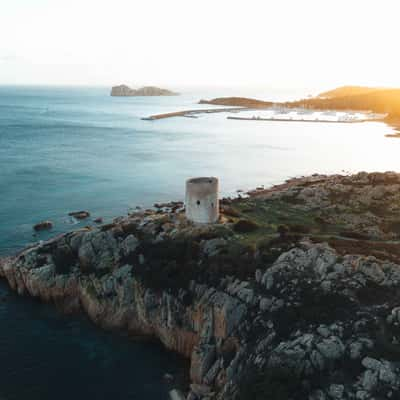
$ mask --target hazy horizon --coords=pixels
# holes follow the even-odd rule
[[[0,85],[36,85],[107,86],[125,83],[135,86],[152,85],[172,87],[253,87],[327,89],[348,84],[357,85],[400,87],[399,58],[396,50],[398,3],[392,0],[355,2],[339,1],[332,3],[307,0],[300,3],[287,0],[272,3],[252,0],[245,4],[223,0],[216,2],[208,0],[192,5],[175,0],[164,2],[154,0],[133,3],[123,0],[105,1],[51,0],[3,0],[0,22],[0,35],[6,39],[0,45]]]

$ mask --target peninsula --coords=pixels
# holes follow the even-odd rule
[[[382,88],[375,88],[355,86],[344,86],[330,91],[324,92],[314,97],[294,101],[284,102],[274,102],[258,100],[249,98],[231,97],[216,98],[211,100],[201,100],[199,104],[221,105],[234,107],[237,106],[254,109],[261,108],[268,108],[272,106],[276,106],[288,108],[297,108],[317,110],[359,111],[376,113],[387,114],[385,121],[396,126],[400,125],[400,89]]]
[[[221,97],[208,100],[202,99],[198,104],[217,106],[219,108],[185,110],[153,115],[142,119],[149,120],[154,120],[179,116],[190,117],[206,113],[212,113],[229,112],[240,113],[244,111],[252,111],[271,110],[277,113],[281,111],[286,115],[291,109],[299,114],[295,116],[288,117],[280,115],[264,117],[256,116],[228,116],[227,119],[241,120],[303,122],[355,123],[376,120],[383,121],[393,126],[397,129],[400,125],[400,89],[375,88],[355,86],[344,86],[330,91],[324,92],[314,97],[294,101],[282,102],[275,102],[243,97]],[[362,113],[363,117],[355,117],[351,115],[339,118],[330,119],[322,116],[314,119],[302,116],[309,110],[326,112],[331,114],[340,111],[347,113]],[[399,136],[396,134],[388,136]]]
[[[388,89],[351,86],[345,86],[330,91],[324,92],[314,97],[294,101],[284,102],[275,102],[258,100],[250,98],[234,97],[229,97],[217,98],[210,100],[200,100],[199,104],[206,104],[230,106],[239,106],[249,108],[265,108],[273,106],[280,106],[290,108],[297,108],[327,110],[342,110],[365,111],[377,113],[384,113],[388,114],[389,118],[400,118],[400,89]]]
[[[169,96],[178,95],[178,93],[173,92],[169,90],[152,86],[148,86],[142,87],[138,89],[133,89],[126,85],[121,85],[112,87],[111,92],[111,96]]]
[[[160,204],[154,209],[135,212],[105,225],[80,229],[31,246],[13,257],[0,260],[0,273],[15,291],[55,304],[66,312],[83,311],[96,323],[107,329],[121,329],[159,339],[166,347],[190,359],[190,387],[180,389],[187,393],[184,398],[175,390],[172,398],[234,400],[273,400],[397,398],[400,388],[400,173],[360,173],[353,175],[318,175],[290,180],[281,185],[249,192],[247,197],[220,200],[221,216],[216,224],[196,225],[186,219],[182,203]]]

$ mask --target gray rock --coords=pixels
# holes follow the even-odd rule
[[[326,400],[326,396],[325,394],[322,390],[318,389],[310,393],[309,400]]]
[[[394,368],[392,367],[391,363],[387,362],[384,362],[379,370],[379,380],[388,384],[392,385],[396,385],[397,381],[399,380],[398,375],[394,372]]]
[[[260,269],[256,269],[255,274],[255,279],[257,283],[261,283],[262,277],[262,271]]]
[[[315,263],[314,267],[317,273],[322,277],[326,276],[332,266],[336,263],[337,257],[333,252],[323,252],[317,259]]]
[[[130,274],[133,268],[131,265],[126,264],[113,271],[113,275],[118,279],[126,280]]]
[[[90,269],[93,265],[94,263],[95,253],[92,245],[90,241],[86,241],[86,242],[82,244],[79,248],[78,255],[79,261],[83,269],[86,270]]]
[[[87,211],[76,211],[74,212],[70,212],[68,215],[73,217],[79,220],[81,219],[85,219],[89,217],[90,215],[91,214]]]
[[[265,311],[269,310],[272,304],[272,300],[268,298],[264,298],[264,297],[260,299],[259,307],[261,311]]]
[[[200,398],[201,398],[211,393],[211,388],[207,385],[191,384],[190,387],[191,391],[197,396]]]
[[[320,342],[316,344],[316,346],[318,350],[326,359],[331,360],[336,360],[342,357],[344,353],[345,348],[343,344],[339,338],[335,336],[326,339],[324,339]]]
[[[205,344],[203,345],[195,347],[192,353],[190,375],[193,382],[200,384],[203,382],[203,379],[213,364],[215,360],[216,353],[216,349],[214,345],[209,345]]]
[[[78,252],[80,246],[83,238],[85,234],[84,232],[80,232],[78,231],[71,236],[69,240],[71,249],[75,252]]]
[[[366,390],[369,391],[373,390],[376,386],[378,382],[378,373],[379,372],[368,369],[362,374],[361,383],[362,387]]]
[[[47,230],[52,228],[53,226],[53,222],[48,220],[46,221],[42,221],[34,225],[33,228],[36,231]]]
[[[185,397],[180,390],[176,389],[172,389],[169,393],[169,396],[170,400],[185,400]]]
[[[356,399],[359,400],[367,400],[369,397],[369,393],[367,391],[363,390],[358,390],[356,393]]]
[[[272,289],[272,288],[274,284],[274,280],[273,275],[267,275],[265,281],[265,285],[267,289],[268,290]]]
[[[216,255],[221,251],[219,250],[227,244],[226,240],[222,238],[216,238],[206,241],[203,245],[203,253],[208,256],[211,257]]]
[[[317,329],[317,332],[322,336],[325,338],[328,338],[331,334],[330,330],[325,326],[324,325],[320,325]]]
[[[221,357],[219,360],[218,358],[209,370],[203,380],[208,385],[212,385],[214,382],[217,376],[217,375],[223,366],[223,361]]]
[[[378,283],[384,280],[385,278],[385,274],[378,263],[370,261],[371,260],[362,260],[364,261],[360,263],[359,270],[362,273],[369,279],[376,283]]]
[[[344,390],[344,385],[338,384],[332,384],[329,386],[328,393],[329,395],[332,399],[339,400],[343,398]]]
[[[363,344],[357,341],[356,341],[349,344],[349,348],[350,358],[353,360],[360,358],[362,353],[363,345]]]
[[[124,256],[128,256],[133,253],[134,253],[137,248],[139,244],[139,242],[137,238],[132,234],[129,234],[124,240],[121,245]]]
[[[310,356],[310,359],[313,366],[316,370],[322,371],[325,367],[325,363],[324,358],[318,351],[314,350],[313,350]]]
[[[325,281],[321,282],[321,287],[324,292],[330,292],[332,288],[332,282],[329,280],[323,280]]]
[[[361,362],[364,367],[368,369],[370,369],[374,371],[379,371],[382,366],[382,364],[380,361],[370,357],[365,357]]]

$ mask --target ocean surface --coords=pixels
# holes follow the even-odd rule
[[[196,119],[182,117],[155,121],[142,121],[141,117],[164,112],[203,107],[196,104],[200,98],[211,98],[235,94],[269,100],[282,100],[299,97],[298,93],[278,91],[187,91],[177,97],[110,97],[108,88],[0,87],[0,256],[14,253],[29,243],[92,223],[92,219],[102,216],[105,222],[138,206],[148,207],[157,202],[183,199],[185,178],[210,174],[219,177],[222,195],[232,195],[239,189],[246,190],[262,185],[273,185],[291,177],[315,173],[345,173],[363,170],[368,171],[400,170],[400,139],[385,138],[393,130],[382,122],[369,122],[356,124],[250,121],[227,120],[225,113],[203,115]],[[15,399],[30,397],[34,399],[76,398],[165,399],[166,388],[162,381],[162,374],[170,369],[178,370],[182,364],[157,347],[100,332],[84,319],[61,316],[51,307],[12,295],[0,304],[0,348],[3,362],[0,367],[0,397]],[[53,230],[34,235],[32,225],[42,220],[53,220]],[[89,210],[92,218],[79,223],[68,216],[68,211]],[[0,286],[0,295],[8,293],[6,287]]]
[[[335,173],[365,170],[400,170],[400,140],[384,137],[393,130],[383,123],[339,124],[227,120],[225,113],[203,115],[196,119],[180,117],[155,121],[142,121],[141,117],[169,111],[206,107],[196,104],[200,98],[209,98],[233,94],[225,91],[186,94],[170,97],[110,97],[108,88],[74,88],[0,87],[0,255],[12,253],[31,242],[90,223],[87,219],[79,224],[67,216],[70,211],[89,210],[94,218],[100,216],[107,220],[126,213],[137,206],[151,207],[155,202],[183,199],[185,179],[192,176],[213,175],[219,177],[222,194],[234,194],[237,189],[251,189],[257,186],[279,183],[290,177],[314,173]],[[250,91],[238,94],[264,99],[281,100],[293,97],[291,93],[279,91],[257,93]],[[33,236],[32,225],[47,218],[55,223],[53,231]]]
[[[1,357],[0,372],[0,400],[73,400],[108,400],[112,399],[133,400],[167,400],[170,387],[164,380],[164,373],[171,373],[179,382],[188,368],[185,362],[175,355],[163,349],[160,344],[141,341],[116,333],[106,332],[93,325],[82,315],[64,316],[56,311],[53,305],[40,303],[27,297],[21,297],[9,290],[5,283],[0,281],[0,353]]]

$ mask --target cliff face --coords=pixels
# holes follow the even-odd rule
[[[400,297],[400,284],[398,211],[400,207],[400,174],[361,174],[350,177],[320,176],[295,180],[269,190],[259,190],[246,199],[222,200],[222,222],[209,226],[194,226],[186,221],[179,205],[161,205],[157,211],[147,211],[116,219],[113,223],[94,229],[86,229],[66,234],[24,250],[17,256],[0,261],[0,273],[18,293],[31,295],[56,304],[67,312],[82,310],[96,323],[105,328],[126,329],[133,333],[158,337],[166,347],[191,359],[190,375],[192,382],[188,399],[295,399],[360,399],[393,397],[400,391]]]
[[[111,96],[165,96],[178,95],[178,93],[173,92],[169,90],[151,86],[144,87],[137,89],[133,89],[126,85],[120,85],[112,87],[111,92]]]
[[[134,334],[155,336],[169,349],[191,358],[191,378],[193,383],[201,383],[209,369],[218,359],[216,351],[227,338],[234,339],[234,332],[246,312],[246,306],[238,299],[221,290],[191,281],[181,288],[176,287],[162,289],[157,285],[153,287],[146,276],[146,263],[152,264],[162,260],[146,260],[147,255],[154,242],[154,248],[165,232],[155,235],[161,224],[168,233],[175,227],[170,223],[181,225],[186,238],[210,232],[207,227],[197,229],[189,226],[183,227],[186,223],[180,214],[168,222],[165,215],[150,214],[125,218],[116,223],[94,230],[83,230],[60,236],[43,244],[24,250],[15,258],[3,259],[0,263],[0,273],[19,294],[27,294],[47,302],[53,302],[66,312],[84,311],[97,324],[107,329],[125,329]],[[221,371],[218,362],[214,368],[215,374]],[[142,270],[136,274],[136,267]]]

